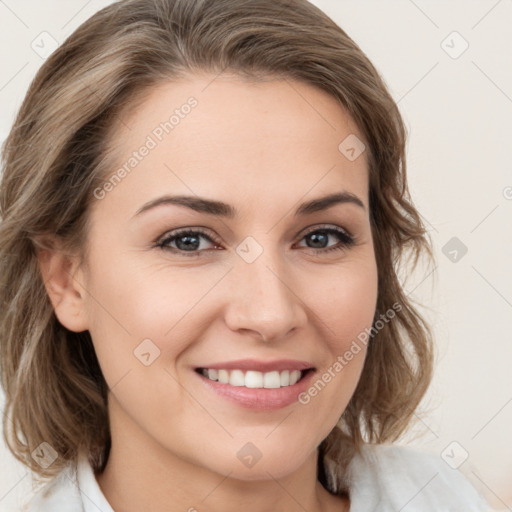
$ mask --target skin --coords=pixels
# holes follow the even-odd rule
[[[363,348],[306,406],[296,401],[282,409],[267,411],[246,409],[209,391],[193,370],[197,365],[243,358],[275,359],[288,358],[313,362],[318,378],[343,354],[361,331],[371,327],[377,299],[377,270],[370,226],[366,153],[350,162],[337,147],[351,133],[364,140],[352,119],[330,95],[307,84],[279,79],[255,83],[227,73],[217,77],[197,74],[178,82],[161,84],[152,88],[141,104],[116,125],[112,142],[120,167],[168,115],[193,95],[199,103],[104,199],[94,201],[90,214],[87,267],[80,267],[77,259],[57,250],[40,253],[40,263],[59,322],[76,333],[88,329],[110,391],[108,401],[113,445],[105,471],[96,478],[112,508],[125,512],[144,510],[169,511],[201,510],[230,512],[242,508],[248,512],[278,509],[282,512],[348,510],[349,501],[326,491],[316,478],[317,447],[338,421],[357,385],[366,354]],[[240,213],[235,219],[223,219],[170,204],[133,216],[143,204],[165,194],[196,195],[231,203]],[[176,253],[155,246],[154,241],[177,228],[202,228],[219,242],[200,237],[199,257],[188,257],[172,243]],[[299,203],[343,190],[359,196],[365,208],[347,202],[300,218],[292,216]],[[323,246],[312,243],[310,233],[325,225],[347,231],[356,239],[355,244],[327,254],[324,249],[341,244],[338,236],[330,234]],[[147,367],[134,356],[134,350],[148,337],[160,350],[160,355]],[[235,250],[248,235],[255,239],[264,252],[249,264]],[[246,468],[236,454],[249,441],[263,454],[255,465]]]

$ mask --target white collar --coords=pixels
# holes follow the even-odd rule
[[[82,454],[78,457],[77,470],[77,482],[83,505],[83,512],[115,512],[105,497],[97,481],[92,468],[86,456]]]

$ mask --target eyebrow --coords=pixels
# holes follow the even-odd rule
[[[196,196],[172,196],[166,195],[150,201],[139,208],[134,216],[138,216],[144,212],[162,205],[177,205],[186,207],[198,212],[232,219],[237,217],[238,213],[235,207],[224,202],[203,198]],[[344,191],[332,194],[303,203],[296,210],[294,216],[296,217],[303,216],[327,209],[337,204],[354,204],[366,210],[365,206],[359,197],[349,192]]]

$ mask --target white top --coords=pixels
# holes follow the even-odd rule
[[[356,455],[352,461],[349,468],[351,512],[489,512],[492,508],[459,470],[453,469],[438,455],[399,445],[364,445],[362,455]],[[114,512],[101,490],[90,465],[85,457],[80,457],[77,466],[70,465],[51,482],[37,492],[23,510],[29,512]],[[332,478],[328,465],[326,469],[328,477]]]

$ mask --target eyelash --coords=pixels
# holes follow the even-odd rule
[[[168,233],[164,238],[161,238],[156,242],[155,247],[188,257],[193,257],[200,256],[204,250],[198,251],[186,251],[166,245],[185,235],[201,235],[214,244],[220,245],[220,242],[217,238],[210,235],[200,228],[192,229],[187,228]],[[301,240],[312,234],[319,232],[338,236],[342,242],[326,249],[305,248],[312,250],[317,254],[321,253],[326,254],[335,251],[345,250],[356,244],[356,239],[345,231],[338,228],[320,226],[304,234]]]

